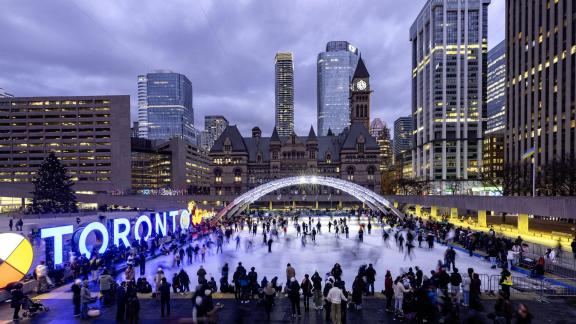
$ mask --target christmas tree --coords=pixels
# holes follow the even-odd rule
[[[60,162],[52,151],[41,165],[33,181],[34,185],[33,200],[31,208],[31,213],[61,213],[76,212],[76,197],[72,189],[74,183],[68,174],[67,170]]]

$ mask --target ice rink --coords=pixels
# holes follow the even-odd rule
[[[447,247],[436,242],[432,250],[423,247],[414,249],[412,259],[399,252],[392,234],[387,248],[382,238],[382,229],[374,223],[371,235],[365,231],[364,242],[358,242],[358,223],[355,216],[348,222],[350,230],[348,239],[342,234],[337,238],[332,227],[332,233],[328,232],[328,217],[321,217],[322,231],[316,238],[316,243],[312,243],[309,236],[306,246],[302,245],[301,238],[297,236],[296,230],[291,221],[286,236],[281,232],[279,240],[275,240],[272,246],[272,253],[268,253],[268,247],[263,243],[262,228],[259,224],[256,237],[249,234],[246,225],[243,230],[233,234],[229,244],[224,243],[224,253],[215,255],[216,245],[207,253],[205,262],[195,261],[191,264],[181,265],[190,276],[193,288],[197,283],[196,273],[201,265],[206,269],[208,281],[213,276],[219,286],[222,265],[229,263],[229,274],[230,282],[238,262],[242,262],[248,272],[252,266],[256,268],[259,283],[265,275],[270,281],[275,275],[279,278],[278,282],[284,285],[286,280],[285,269],[288,262],[296,269],[296,277],[300,280],[307,274],[311,275],[317,270],[324,278],[336,262],[341,264],[346,285],[349,290],[360,265],[372,263],[377,272],[375,290],[380,292],[384,287],[384,273],[389,269],[394,277],[410,267],[418,266],[429,276],[430,270],[434,270],[439,260],[443,260],[443,255]],[[467,253],[457,250],[456,266],[462,274],[471,266],[477,273],[491,275],[500,273],[495,269],[490,269],[489,263],[477,257],[469,257]],[[173,255],[167,255],[148,261],[146,265],[146,277],[154,287],[153,278],[158,268],[162,268],[169,282],[174,272],[181,270],[173,265]],[[236,233],[240,235],[240,248],[237,252],[235,240]],[[247,248],[249,239],[253,242],[252,249]],[[123,280],[123,274],[117,277],[118,282]],[[316,224],[317,218],[313,217],[311,223]],[[136,277],[139,278],[139,270],[136,266]],[[298,222],[308,221],[306,216]],[[366,219],[360,222],[366,224]]]

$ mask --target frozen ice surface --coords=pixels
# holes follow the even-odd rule
[[[438,260],[442,260],[447,246],[436,243],[433,249],[422,248],[415,247],[412,260],[399,251],[391,234],[389,241],[390,247],[386,247],[383,240],[381,227],[373,223],[371,235],[365,231],[363,243],[358,242],[358,223],[355,216],[348,222],[350,230],[348,240],[341,232],[336,239],[333,227],[331,233],[328,232],[328,217],[321,217],[322,233],[317,235],[315,245],[309,237],[304,248],[291,220],[286,237],[281,232],[279,240],[275,240],[272,246],[272,253],[268,253],[267,245],[263,244],[262,225],[258,226],[257,236],[249,235],[247,226],[242,230],[233,234],[229,244],[224,243],[224,253],[215,255],[216,245],[206,255],[206,262],[195,261],[190,265],[185,263],[181,265],[188,273],[192,281],[191,290],[197,283],[196,273],[201,265],[206,269],[208,281],[213,276],[219,286],[222,265],[229,264],[229,282],[239,261],[249,272],[251,267],[255,267],[259,283],[265,275],[269,280],[278,275],[278,282],[284,285],[286,279],[285,270],[288,262],[296,269],[296,276],[299,281],[307,274],[312,275],[316,270],[324,278],[326,273],[330,271],[335,263],[340,263],[347,289],[351,289],[351,285],[359,267],[364,264],[372,263],[377,273],[376,277],[375,290],[380,292],[384,287],[384,273],[389,269],[394,277],[401,274],[401,269],[407,271],[409,267],[419,266],[427,276],[436,268]],[[462,274],[470,267],[474,268],[476,273],[492,275],[499,273],[497,269],[490,269],[490,264],[477,257],[469,257],[467,253],[456,250],[456,266]],[[173,265],[173,255],[167,255],[148,261],[146,265],[146,277],[154,287],[153,278],[159,266],[163,269],[168,281],[172,281],[173,272],[181,270]],[[240,250],[236,252],[236,244],[234,240],[237,233],[241,236]],[[248,239],[253,241],[253,247],[249,252],[247,248]],[[121,274],[116,278],[119,282],[125,277]],[[308,221],[307,217],[302,217],[298,222]],[[139,270],[136,266],[136,277],[139,278]],[[313,216],[312,221],[313,225],[318,221]],[[360,222],[367,224],[365,219]]]

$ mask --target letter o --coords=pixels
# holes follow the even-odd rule
[[[146,242],[150,238],[152,230],[152,225],[151,221],[149,217],[145,215],[141,215],[137,220],[134,227],[134,236],[137,241],[140,241],[141,237],[139,233],[139,228],[142,222],[146,223],[147,225],[148,230],[146,234],[145,236],[144,234],[144,239]]]
[[[109,234],[107,229],[102,223],[96,222],[92,222],[85,227],[81,233],[78,244],[79,250],[81,255],[86,255],[88,259],[91,257],[91,251],[88,251],[86,244],[86,240],[89,233],[93,231],[100,231],[103,237],[102,244],[98,252],[99,254],[103,254],[107,249],[109,242]]]

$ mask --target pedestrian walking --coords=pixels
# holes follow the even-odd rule
[[[11,299],[10,304],[12,309],[13,308],[14,309],[13,314],[13,319],[14,321],[18,321],[22,318],[19,317],[19,312],[21,309],[22,303],[23,297],[24,299],[24,294],[22,291],[22,286],[24,286],[20,283],[17,283],[11,291],[10,290],[11,295]]]
[[[82,282],[80,279],[76,279],[71,287],[71,289],[73,296],[72,301],[73,299],[74,308],[74,312],[72,316],[77,317],[81,315],[81,286]]]
[[[171,286],[167,281],[165,277],[164,276],[161,280],[161,284],[159,289],[161,308],[161,315],[162,319],[165,315],[166,314],[169,318],[170,314],[170,286]],[[166,313],[165,311],[166,308]]]
[[[330,312],[332,324],[342,324],[341,311],[341,304],[343,301],[347,301],[347,299],[340,288],[335,286],[330,289],[326,298],[330,302],[331,308]]]
[[[83,284],[81,290],[81,320],[85,320],[89,319],[88,314],[89,303],[93,302],[92,301],[92,297],[89,288],[89,284],[88,280],[84,280],[82,284]]]
[[[128,299],[127,298],[126,311],[126,322],[129,324],[137,324],[139,321],[140,302],[139,301],[135,291],[131,293],[130,292]]]

